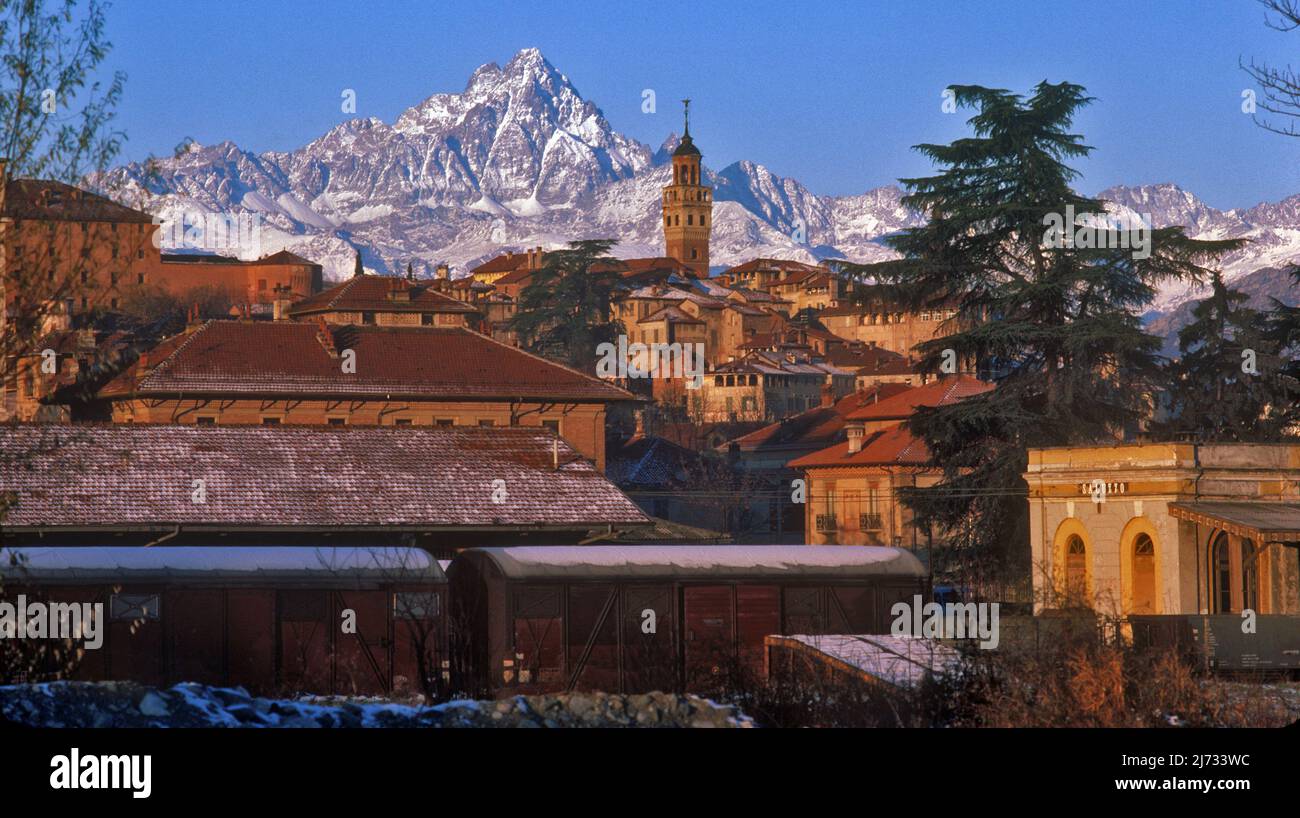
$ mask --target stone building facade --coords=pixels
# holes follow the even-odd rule
[[[1033,575],[1037,609],[1086,605],[1109,615],[1225,613],[1300,614],[1300,445],[1162,443],[1030,450],[1025,479],[1028,483]]]

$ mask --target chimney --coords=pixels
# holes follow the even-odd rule
[[[847,437],[849,454],[855,454],[861,451],[865,435],[865,426],[861,423],[848,423],[845,428]]]
[[[316,336],[318,341],[327,352],[331,358],[338,358],[339,354],[332,335],[328,326],[322,317],[318,316],[317,321],[318,326]]]
[[[821,388],[821,407],[828,408],[834,405],[834,392],[831,384],[824,384]]]
[[[635,415],[635,425],[634,438],[640,438],[645,436],[644,410],[636,410]]]
[[[437,264],[436,273],[436,278],[440,280],[449,280],[449,265],[444,262]]]
[[[292,290],[289,286],[281,284],[275,287],[275,293],[273,303],[273,321],[282,321],[288,319],[288,310],[292,303],[290,296]]]

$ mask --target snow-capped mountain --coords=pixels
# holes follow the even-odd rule
[[[617,238],[616,254],[626,257],[661,255],[660,188],[669,181],[668,159],[678,139],[671,135],[657,150],[616,132],[596,106],[534,48],[517,53],[503,68],[492,62],[474,71],[463,93],[438,93],[402,113],[392,125],[373,118],[347,121],[296,151],[253,154],[231,143],[190,147],[174,158],[161,159],[150,174],[141,163],[113,170],[109,182],[124,196],[169,220],[186,211],[261,218],[260,253],[286,248],[323,264],[329,279],[351,275],[356,249],[369,269],[380,272],[402,271],[410,261],[421,274],[445,260],[460,272],[505,249],[558,246],[576,238]],[[902,190],[890,185],[853,196],[823,196],[756,163],[742,160],[720,170],[705,169],[716,193],[710,255],[715,266],[728,266],[760,255],[809,261],[837,257],[871,262],[893,256],[880,239],[922,221],[920,215],[901,205]],[[1245,237],[1252,244],[1225,260],[1228,280],[1300,259],[1300,196],[1243,210],[1219,211],[1172,184],[1111,188],[1099,194],[1119,210],[1149,215],[1155,225],[1182,224],[1197,237]],[[1196,294],[1179,285],[1161,293],[1155,310],[1166,311]],[[253,249],[235,247],[225,251],[248,256]]]
[[[535,49],[525,49],[502,67],[492,62],[474,71],[463,93],[438,93],[402,113],[391,125],[375,118],[349,120],[295,151],[254,154],[228,142],[206,146],[194,144],[175,157],[113,170],[107,185],[166,219],[197,213],[261,218],[260,253],[286,248],[324,264],[328,278],[349,276],[357,248],[368,268],[381,272],[401,271],[409,260],[423,273],[445,260],[462,271],[505,248],[560,245],[575,238],[612,237],[620,242],[615,252],[623,256],[661,255],[660,188],[670,180],[668,160],[678,140],[673,134],[657,150],[614,131],[599,109]],[[779,177],[762,166],[745,160],[706,174],[716,189],[711,253],[716,265],[731,265],[759,255],[810,260],[832,256],[871,260],[890,257],[878,238],[920,220],[900,205],[901,190],[890,186],[851,197],[818,197],[794,179]],[[251,248],[207,248],[248,256]]]

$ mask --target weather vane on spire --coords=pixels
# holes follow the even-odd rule
[[[684,136],[689,136],[689,107],[691,100],[688,98],[682,100],[684,107]]]

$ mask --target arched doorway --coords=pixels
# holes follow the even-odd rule
[[[1259,594],[1259,575],[1257,563],[1257,550],[1252,540],[1247,538],[1241,541],[1242,609],[1247,609],[1258,612]]]
[[[1068,537],[1066,545],[1065,574],[1065,593],[1067,606],[1072,607],[1086,606],[1087,596],[1087,554],[1086,547],[1083,541],[1078,535],[1073,534]]]
[[[1140,533],[1134,541],[1131,558],[1132,594],[1131,614],[1156,614],[1156,586],[1155,545],[1151,537],[1145,533]]]
[[[1213,613],[1232,613],[1232,574],[1229,535],[1221,530],[1212,540],[1209,556],[1210,568],[1210,601]]]

